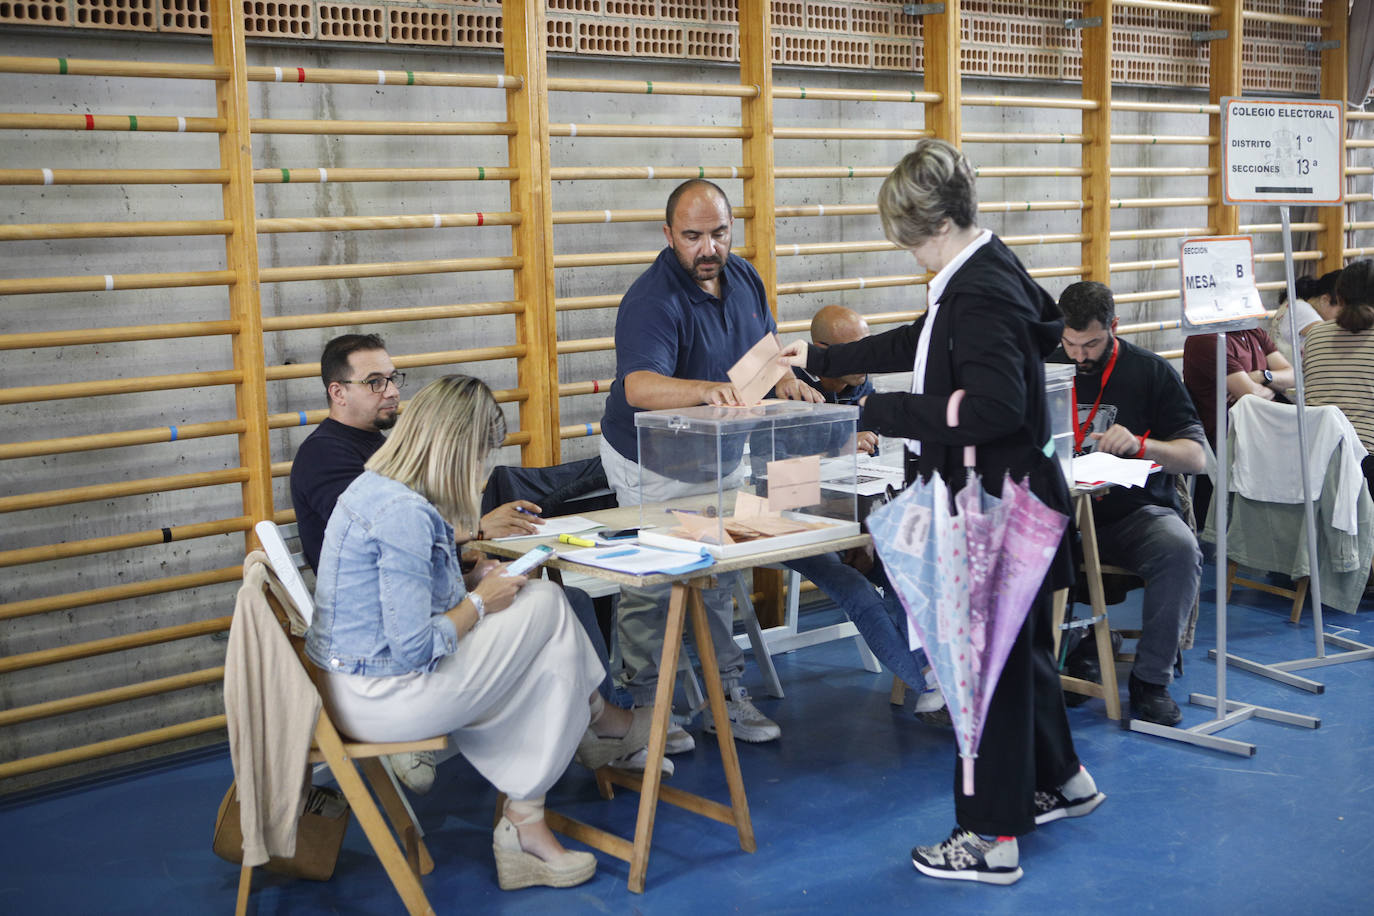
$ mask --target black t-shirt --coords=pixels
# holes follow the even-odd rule
[[[328,520],[338,498],[363,471],[366,462],[386,440],[380,432],[363,430],[326,418],[302,443],[294,457],[290,479],[292,503],[295,510],[302,550],[312,569],[318,569],[319,554]]]
[[[1150,438],[1164,440],[1186,438],[1202,443],[1206,441],[1202,425],[1180,377],[1166,361],[1154,353],[1117,338],[1120,344],[1117,360],[1090,426],[1084,432],[1083,453],[1092,452],[1096,443],[1088,434],[1103,431],[1119,423],[1136,436],[1148,434]],[[1174,475],[1158,472],[1150,475],[1144,488],[1115,487],[1094,502],[1094,518],[1098,525],[1112,524],[1145,505],[1160,505],[1178,510]],[[1092,375],[1076,374],[1075,389],[1079,423],[1085,423],[1101,390],[1101,372]],[[1048,362],[1073,363],[1060,347],[1049,358]]]

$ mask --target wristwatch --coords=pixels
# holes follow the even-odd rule
[[[1262,370],[1262,375],[1265,385],[1268,386],[1272,384],[1274,380],[1274,375],[1272,371],[1267,368]]]
[[[475,592],[468,592],[467,597],[472,604],[477,616],[479,622],[484,618],[486,611],[483,598]]]

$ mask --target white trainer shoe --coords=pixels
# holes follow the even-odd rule
[[[422,795],[429,792],[435,780],[435,755],[433,751],[415,751],[391,755],[387,758],[398,780],[414,793]]]
[[[760,743],[774,740],[780,737],[780,727],[766,716],[754,706],[744,686],[735,686],[727,696],[726,705],[734,737],[742,741],[753,743]],[[705,730],[709,733],[716,734],[716,727],[709,706],[704,713]]]

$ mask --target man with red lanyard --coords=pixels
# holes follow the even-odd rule
[[[1175,488],[1175,474],[1202,472],[1205,462],[1203,427],[1178,374],[1158,355],[1117,338],[1114,299],[1109,288],[1097,282],[1078,282],[1065,289],[1059,302],[1065,324],[1060,349],[1050,356],[1050,362],[1073,362],[1077,368],[1074,386],[1076,454],[1101,450],[1121,457],[1150,459],[1163,467],[1141,488],[1114,487],[1092,503],[1098,544],[1103,562],[1129,569],[1145,581],[1142,614],[1142,632],[1129,682],[1131,716],[1163,725],[1178,724],[1182,714],[1168,691],[1181,639],[1198,594],[1202,560],[1196,536],[1180,515]],[[1078,651],[1095,652],[1090,640],[1083,640]]]

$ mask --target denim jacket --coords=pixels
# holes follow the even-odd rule
[[[455,651],[458,637],[454,624],[444,615],[466,595],[457,557],[453,529],[427,500],[401,483],[367,470],[341,495],[329,519],[322,547],[315,595],[316,613],[306,635],[306,653],[318,665],[331,672],[377,676],[394,676],[416,671],[432,671],[440,659]]]

